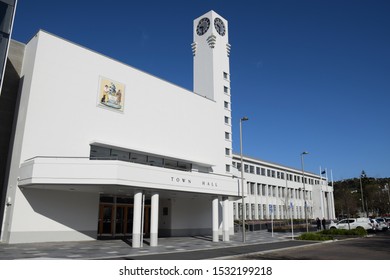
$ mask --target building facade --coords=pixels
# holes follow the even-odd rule
[[[228,25],[227,21],[213,10],[194,20],[192,49],[194,64],[194,91],[189,91],[156,77],[43,31],[39,31],[23,48],[19,48],[19,58],[22,62],[17,113],[5,193],[1,241],[8,243],[88,240],[100,238],[131,238],[133,247],[142,247],[144,236],[150,237],[150,246],[158,246],[158,236],[212,235],[214,242],[227,241],[234,232],[234,218],[238,215],[235,201],[241,197],[236,178],[235,157],[232,152],[232,141]],[[246,179],[249,183],[262,184],[249,173]],[[251,208],[255,197],[248,195],[248,207]],[[280,181],[273,183],[268,185],[282,186]],[[291,187],[295,189],[300,185],[291,183]],[[288,169],[293,175],[299,171]],[[314,193],[314,182],[309,191]],[[272,203],[266,199],[261,204]]]
[[[335,215],[334,208],[333,187],[329,185],[327,178],[322,176],[273,163],[245,156],[243,159],[244,167],[243,172],[245,180],[244,189],[244,216],[245,220],[295,219],[306,219],[306,215],[309,220],[317,218],[334,219]],[[234,154],[233,159],[233,165],[238,183],[240,183],[241,159],[240,155]],[[242,200],[238,200],[233,203],[234,220],[242,220]],[[305,214],[305,205],[307,206]]]

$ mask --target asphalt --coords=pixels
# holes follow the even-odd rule
[[[163,238],[159,238],[159,242],[158,246],[154,247],[149,246],[148,239],[144,240],[143,248],[131,248],[131,240],[124,240],[120,239],[112,240],[100,240],[73,242],[52,242],[38,243],[8,244],[0,243],[0,260],[29,259],[47,259],[100,260],[119,260],[123,259],[134,260],[190,260],[213,259],[222,259],[236,256],[245,255],[262,252],[267,252],[289,248],[295,248],[301,246],[306,246],[318,243],[316,242],[293,240],[290,233],[272,233],[262,230],[263,231],[246,232],[246,242],[242,243],[242,233],[237,233],[230,237],[230,241],[213,242],[210,236],[175,237]]]

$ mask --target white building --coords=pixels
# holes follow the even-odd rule
[[[217,243],[221,234],[223,241],[229,241],[229,236],[234,234],[233,223],[238,207],[234,202],[241,197],[233,164],[236,159],[232,152],[232,145],[228,25],[227,21],[211,10],[194,21],[194,41],[192,45],[194,61],[194,93],[187,90],[41,30],[25,45],[22,58],[20,98],[7,184],[1,233],[1,241],[8,243],[87,240],[99,238],[113,238],[131,236],[133,247],[141,247],[144,235],[149,235],[151,247],[158,245],[158,236],[174,236],[210,234]],[[261,178],[251,172],[251,165],[246,179],[250,186],[262,184],[298,190],[301,183],[286,181],[272,176]],[[316,184],[320,177],[308,173],[307,191],[311,194],[312,208],[318,207],[314,196],[326,191],[331,198],[332,190],[325,184]],[[299,171],[246,157],[246,162],[272,170],[298,176]],[[268,196],[248,196],[248,206],[272,204],[278,207],[283,204],[267,192]],[[250,217],[267,218],[267,214],[258,210]],[[302,207],[302,197],[294,200]],[[314,191],[316,185],[322,186],[320,191]]]
[[[295,219],[306,219],[305,214],[305,203],[307,206],[307,210],[306,214],[308,219],[322,218],[329,219],[334,219],[335,215],[334,208],[333,187],[329,186],[327,178],[304,171],[291,168],[277,164],[245,156],[243,158],[244,168],[243,172],[245,180],[244,191],[244,213],[246,221],[247,220],[291,219],[291,215]],[[233,166],[239,185],[241,181],[241,157],[235,154],[233,158]],[[238,200],[233,203],[234,220],[242,220],[242,200]]]

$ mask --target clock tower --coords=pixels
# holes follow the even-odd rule
[[[221,157],[220,165],[216,171],[228,174],[232,172],[231,168],[232,160],[232,139],[231,116],[230,68],[229,65],[230,45],[228,39],[228,22],[214,11],[210,11],[194,20],[192,49],[194,62],[194,92],[216,102],[216,115],[220,121],[218,127],[215,128],[218,132],[221,138],[218,142],[225,148],[221,150]]]
[[[194,58],[194,92],[198,94],[206,97],[215,101],[219,101],[220,92],[230,94],[229,92],[225,92],[226,81],[229,81],[229,65],[230,45],[228,41],[228,22],[212,10],[204,15],[194,20],[194,36],[192,45],[192,49]]]

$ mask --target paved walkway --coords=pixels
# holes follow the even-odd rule
[[[0,243],[0,260],[23,259],[133,259],[201,259],[222,258],[228,256],[279,249],[289,247],[300,246],[304,244],[309,244],[314,242],[291,240],[291,233],[274,233],[274,235],[264,230],[253,232],[247,232],[246,237],[246,244],[242,243],[242,236],[240,232],[231,237],[231,242],[221,242],[213,243],[211,237],[207,236],[181,237],[159,238],[159,245],[155,247],[149,247],[147,238],[142,248],[131,248],[131,241],[125,240],[101,240],[74,242],[59,242],[37,243],[15,244],[4,244]]]

